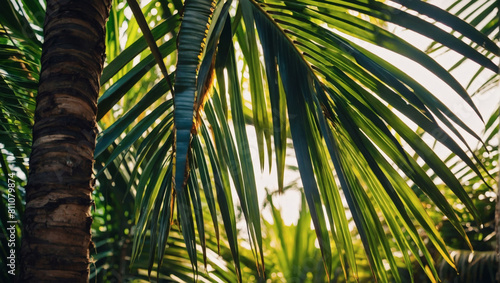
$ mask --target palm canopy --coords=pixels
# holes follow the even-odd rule
[[[136,238],[139,247],[149,218],[171,217],[173,208],[172,197],[177,196],[178,215],[192,263],[196,268],[195,222],[203,249],[203,224],[200,214],[200,185],[205,193],[216,225],[214,197],[218,201],[226,233],[237,265],[237,249],[230,185],[231,181],[239,198],[258,268],[263,270],[261,230],[256,187],[245,121],[240,74],[237,67],[237,59],[243,60],[248,69],[252,108],[252,120],[256,130],[262,169],[266,153],[274,152],[279,179],[277,183],[282,184],[288,122],[305,194],[327,270],[331,267],[332,244],[338,249],[345,271],[356,273],[356,262],[343,200],[347,203],[368,256],[374,277],[384,281],[387,277],[383,263],[387,261],[394,271],[397,264],[391,249],[401,249],[407,267],[411,270],[409,254],[423,253],[423,259],[416,258],[432,277],[436,276],[430,256],[416,226],[423,228],[433,244],[452,265],[444,243],[403,177],[408,177],[435,202],[465,238],[457,215],[422,168],[403,148],[397,137],[401,137],[477,217],[475,208],[455,176],[437,156],[390,108],[394,108],[429,133],[463,160],[480,176],[481,170],[441,126],[441,122],[463,142],[458,127],[477,138],[475,133],[423,86],[376,55],[354,43],[352,37],[383,46],[418,62],[438,76],[461,96],[479,114],[463,87],[437,63],[422,52],[374,24],[350,13],[354,11],[382,21],[388,21],[416,31],[436,40],[495,72],[499,69],[490,59],[464,42],[403,9],[395,9],[385,3],[370,1],[239,1],[233,17],[230,12],[232,2],[187,1],[185,5],[178,38],[178,56],[173,101],[165,101],[168,118],[162,120],[165,144],[148,142],[141,148],[140,161],[150,147],[158,151],[145,167],[138,185],[138,230]],[[401,2],[405,7],[452,26],[465,37],[481,44],[488,53],[499,55],[498,47],[491,40],[457,18],[426,3]],[[388,226],[396,247],[392,247],[383,229],[383,224]],[[200,108],[204,109],[206,120],[198,120]],[[152,208],[163,205],[156,215],[151,215]],[[218,88],[209,89],[215,75]],[[205,104],[207,92],[213,92],[212,98]],[[154,228],[168,230],[170,221],[164,221],[165,228]],[[166,165],[159,168],[152,168],[159,162]],[[233,48],[236,40],[241,50]],[[274,141],[274,151],[271,146],[271,134]],[[166,234],[158,234],[160,242]],[[263,51],[259,55],[259,41]]]
[[[498,73],[494,60],[500,53],[498,46],[485,35],[458,18],[425,2],[415,1],[382,2],[365,0],[353,1],[252,1],[151,1],[141,7],[134,1],[115,1],[108,24],[107,64],[101,79],[103,93],[99,99],[98,118],[102,129],[95,152],[97,179],[100,185],[114,186],[113,178],[128,186],[135,199],[135,229],[132,261],[138,258],[147,241],[161,264],[176,211],[193,270],[197,270],[197,243],[206,254],[205,225],[202,210],[207,206],[219,242],[219,221],[223,222],[224,232],[235,263],[235,271],[241,282],[236,218],[232,194],[236,192],[247,226],[248,236],[259,272],[265,272],[257,188],[246,125],[250,120],[255,128],[261,169],[267,162],[277,171],[279,188],[283,188],[287,139],[292,139],[306,200],[322,254],[325,270],[330,276],[333,258],[340,260],[346,277],[357,277],[357,261],[348,211],[365,250],[373,277],[380,281],[387,281],[388,275],[401,282],[397,270],[399,259],[412,274],[412,261],[416,260],[431,278],[438,277],[430,253],[419,231],[424,230],[433,247],[453,266],[444,242],[409,184],[413,183],[445,214],[461,236],[468,241],[457,215],[422,165],[411,157],[409,150],[422,160],[463,203],[474,216],[478,215],[469,197],[448,167],[393,109],[413,122],[459,157],[478,177],[487,174],[475,156],[471,156],[461,147],[464,131],[479,139],[475,133],[423,85],[382,58],[357,44],[359,40],[380,46],[411,59],[429,70],[447,84],[479,115],[467,92],[453,76],[426,54],[382,27],[384,23],[392,23],[420,33],[461,54],[485,68]],[[435,21],[454,28],[456,37],[430,22]],[[396,250],[401,252],[402,261],[393,254]],[[250,102],[242,94],[250,90]],[[243,61],[243,73],[237,66]],[[150,256],[150,272],[154,261]]]

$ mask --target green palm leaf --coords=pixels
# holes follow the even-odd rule
[[[334,8],[337,1],[327,3],[311,1],[307,1],[308,5],[318,4],[325,8],[324,13],[319,15],[305,5],[271,1],[269,5],[263,4],[253,6],[258,31],[264,50],[275,50],[264,60],[276,63],[281,75],[288,102],[288,115],[293,125],[291,130],[305,192],[324,258],[328,268],[330,252],[329,246],[322,244],[321,238],[325,239],[324,215],[316,213],[318,204],[322,203],[314,176],[311,159],[319,159],[312,150],[313,141],[302,137],[312,137],[311,129],[318,129],[317,118],[321,122],[323,114],[332,123],[334,128],[347,130],[342,132],[342,136],[350,136],[349,142],[334,142],[329,147],[330,155],[336,162],[336,173],[345,176],[341,180],[341,185],[367,251],[375,277],[385,281],[385,272],[382,266],[382,254],[372,248],[377,242],[387,246],[385,236],[368,236],[367,231],[380,230],[375,210],[366,210],[370,201],[364,190],[370,188],[374,195],[389,196],[399,209],[403,220],[415,237],[419,237],[411,219],[406,215],[403,202],[410,201],[397,194],[376,161],[371,153],[364,148],[371,145],[370,140],[378,135],[388,137],[385,143],[402,150],[390,133],[385,128],[384,123],[393,124],[387,119],[382,118],[384,122],[378,124],[376,131],[371,134],[360,124],[357,117],[366,117],[372,120],[387,114],[387,110],[375,110],[357,98],[351,90],[358,90],[359,83],[344,75],[352,73],[354,63],[369,71],[362,79],[372,75],[380,86],[380,81],[391,86],[425,115],[429,117],[423,120],[434,128],[439,128],[433,117],[435,117],[449,125],[448,119],[455,121],[464,129],[469,129],[428,92],[419,85],[374,55],[336,34],[315,24],[312,20],[323,20],[328,17],[327,8]],[[408,141],[433,168],[454,191],[474,214],[478,215],[469,198],[453,175],[439,159],[429,159],[428,153],[417,149],[424,144],[417,145],[408,139]],[[442,240],[434,229],[426,224],[426,230],[444,257],[452,264]],[[346,158],[347,152],[337,151],[340,144],[355,144],[357,150],[361,151],[361,159]],[[342,56],[335,56],[335,61],[325,60],[325,56],[308,48],[308,46],[315,48],[322,46],[326,47],[323,51],[337,49]],[[461,155],[471,168],[475,168],[474,163],[453,142],[441,140],[448,147]],[[400,248],[413,245],[406,241],[399,230],[399,225],[393,224],[393,235],[400,244]],[[458,219],[446,201],[442,197],[440,203],[451,216],[457,229],[461,229]],[[382,186],[378,189],[373,184],[367,187],[355,180],[358,173],[362,180],[378,180]],[[368,161],[369,171],[356,173],[350,164],[360,164]],[[392,215],[398,214],[397,210],[388,211],[380,200],[379,205],[390,224]],[[478,61],[483,62],[495,70],[487,58],[473,50],[467,54],[476,54]],[[428,263],[432,259],[423,242],[416,240]],[[327,141],[333,137],[330,127],[321,127],[322,134]],[[414,210],[420,223],[432,223],[424,219],[421,210]],[[385,257],[390,263],[394,262],[390,250],[385,246]],[[397,16],[386,19],[406,24],[401,17]],[[350,68],[335,69],[339,61]],[[441,195],[437,189],[427,191],[431,195]],[[431,263],[432,276],[437,277],[437,273]],[[472,105],[464,91],[460,90],[466,100]],[[434,33],[419,31],[434,37]],[[450,84],[459,85],[452,78]],[[338,9],[349,4],[338,4]],[[376,8],[380,10],[382,4],[377,3]],[[363,10],[353,5],[352,9]],[[371,15],[378,14],[364,10]],[[357,132],[358,126],[364,132]],[[474,169],[476,173],[480,175],[479,169]],[[399,167],[406,162],[402,159]],[[428,264],[421,263],[423,269]],[[412,87],[407,88],[401,82]],[[283,11],[291,11],[292,15]],[[440,35],[440,31],[432,31]],[[413,164],[408,168],[412,168],[417,164]],[[367,137],[366,142],[360,142]],[[422,183],[425,188],[429,185]],[[276,78],[269,78],[272,82]],[[462,229],[461,234],[466,237]],[[333,72],[327,69],[334,68]]]
[[[184,9],[184,17],[180,28],[180,32],[178,38],[178,56],[177,71],[175,83],[174,114],[175,136],[175,154],[174,181],[176,191],[180,192],[186,184],[189,171],[187,168],[188,153],[190,145],[191,133],[193,125],[193,116],[194,102],[197,94],[196,90],[198,69],[200,64],[200,55],[202,54],[207,31],[207,27],[212,13],[215,2],[199,1],[193,0],[187,2]]]

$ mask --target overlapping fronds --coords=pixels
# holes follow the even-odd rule
[[[222,279],[242,281],[235,208],[241,208],[256,268],[263,277],[264,257],[258,189],[250,150],[253,133],[248,132],[247,123],[253,123],[260,167],[278,171],[277,187],[280,191],[285,185],[285,160],[287,139],[292,140],[305,197],[321,252],[325,274],[331,279],[335,277],[334,266],[341,265],[346,280],[357,280],[361,264],[368,262],[372,277],[378,281],[403,281],[398,269],[402,262],[412,275],[414,261],[433,279],[439,276],[428,248],[436,249],[450,266],[455,266],[443,240],[411,186],[418,186],[448,219],[467,244],[468,238],[455,211],[443,194],[433,174],[459,199],[477,220],[479,214],[456,176],[406,120],[411,121],[454,154],[480,183],[487,168],[471,153],[462,132],[479,139],[478,135],[421,83],[363,46],[377,45],[415,61],[445,83],[480,116],[466,89],[445,69],[430,57],[378,24],[391,23],[419,33],[496,73],[499,50],[485,29],[478,30],[461,19],[422,1],[416,1],[270,0],[210,1],[188,0],[137,2],[116,0],[107,27],[107,63],[101,80],[102,92],[98,107],[98,118],[101,129],[95,153],[97,184],[102,195],[113,194],[113,209],[120,213],[120,201],[126,204],[132,223],[126,222],[133,243],[129,243],[132,268],[137,264],[143,279],[155,272],[159,278],[173,279],[163,265],[178,249],[167,251],[169,245],[182,246],[177,238],[169,242],[169,236],[182,234],[190,260],[183,263],[175,277],[191,281],[190,269],[198,271],[198,260],[213,268],[212,253],[225,239],[234,262],[234,277]],[[9,56],[0,66],[24,80],[4,79],[10,98],[17,98],[7,106],[23,105],[10,112],[20,121],[29,116],[29,105],[23,98],[31,97],[30,91],[15,92],[14,83],[36,86],[37,49],[24,48],[24,42],[36,45],[38,30],[23,29],[23,21],[5,16],[20,14],[18,7],[2,14],[1,23],[11,23],[1,34]],[[33,15],[44,9],[30,3],[22,10]],[[354,246],[362,242],[367,257],[360,259]],[[206,226],[212,226],[216,238],[208,237]],[[32,24],[40,27],[43,21],[33,16]],[[442,25],[455,27],[453,33],[446,31]],[[0,125],[19,125],[8,119]],[[103,268],[99,258],[96,267],[98,274]],[[148,246],[150,254],[141,254]],[[17,157],[27,155],[11,152]]]
[[[292,138],[305,195],[321,250],[326,274],[332,275],[332,263],[338,256],[347,278],[356,278],[358,272],[350,225],[345,213],[346,207],[350,212],[366,252],[373,277],[382,282],[390,278],[402,281],[397,271],[398,261],[403,261],[411,274],[412,262],[416,260],[432,279],[438,276],[432,258],[418,230],[423,229],[433,246],[453,267],[453,262],[439,233],[405,178],[409,179],[423,191],[450,220],[462,237],[467,238],[456,213],[423,167],[411,157],[414,152],[454,193],[473,215],[478,215],[470,199],[455,176],[423,140],[393,109],[404,115],[459,157],[474,174],[481,175],[481,165],[463,149],[463,130],[478,139],[478,135],[423,85],[382,58],[357,44],[359,40],[378,45],[409,58],[426,68],[447,84],[478,114],[478,110],[461,84],[429,56],[375,23],[388,22],[413,30],[439,42],[493,71],[498,69],[487,53],[498,56],[498,48],[485,36],[459,19],[433,6],[402,1],[403,7],[372,1],[242,1],[233,9],[230,2],[186,2],[179,31],[177,60],[170,58],[168,64],[177,63],[174,98],[163,99],[170,89],[166,80],[161,80],[147,90],[134,106],[105,131],[99,140],[96,156],[112,148],[111,156],[103,165],[119,161],[121,166],[131,166],[129,183],[136,191],[136,229],[133,258],[139,256],[148,232],[156,236],[160,261],[172,223],[180,223],[193,268],[197,269],[196,242],[205,250],[204,223],[200,213],[202,206],[208,205],[214,226],[218,227],[218,213],[222,216],[226,236],[239,274],[238,246],[232,193],[236,192],[247,226],[247,230],[258,269],[263,268],[261,227],[254,168],[250,154],[245,113],[250,113],[255,129],[261,169],[267,156],[269,163],[276,159],[279,188],[283,187],[286,138]],[[121,99],[155,63],[153,56],[149,55],[107,89],[100,101],[100,118]],[[147,46],[144,42],[132,44],[115,58],[129,62]],[[432,24],[430,19],[456,25],[460,38]],[[174,43],[168,42],[158,45],[164,59],[173,52]],[[252,112],[246,110],[243,85],[248,84]],[[177,28],[178,22],[175,14],[167,19],[176,19],[156,39]],[[109,74],[110,66],[125,66],[111,61],[103,77],[112,78],[120,68]],[[477,50],[465,43],[465,39],[484,45],[485,51]],[[119,135],[131,124],[135,125],[125,137]],[[200,122],[196,123],[199,109],[204,109]],[[271,134],[274,140],[274,159],[271,154]],[[401,250],[401,258],[394,257],[394,250]],[[151,30],[154,35],[165,22]],[[138,50],[124,57],[133,47]],[[213,95],[207,102],[206,91]],[[215,88],[210,88],[212,80],[216,80]],[[141,115],[141,122],[133,122]],[[243,70],[237,65],[243,61]]]

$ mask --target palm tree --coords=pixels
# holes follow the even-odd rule
[[[395,108],[462,159],[473,172],[482,178],[483,166],[467,155],[459,144],[463,140],[459,128],[477,137],[475,133],[422,85],[375,54],[357,44],[360,40],[381,46],[414,60],[434,73],[476,110],[467,93],[451,75],[431,58],[400,38],[380,27],[380,23],[391,23],[402,26],[434,39],[473,60],[485,68],[497,72],[498,68],[485,53],[499,56],[498,47],[489,39],[457,18],[424,2],[402,1],[399,7],[376,1],[264,1],[242,0],[235,5],[230,1],[152,1],[141,9],[134,1],[116,2],[108,23],[107,63],[101,79],[103,93],[98,101],[97,120],[102,130],[94,154],[100,190],[113,192],[117,174],[128,187],[135,200],[132,261],[138,260],[146,242],[150,243],[150,251],[161,264],[172,225],[180,226],[193,270],[198,268],[197,246],[201,246],[204,262],[207,248],[202,207],[208,207],[217,239],[225,233],[234,262],[237,279],[242,280],[232,186],[236,191],[244,217],[257,271],[264,273],[262,237],[256,184],[246,124],[250,121],[255,127],[261,168],[276,167],[280,189],[284,187],[286,140],[291,137],[297,158],[305,196],[318,239],[326,274],[332,276],[333,262],[339,261],[346,278],[356,277],[359,269],[351,233],[357,232],[364,248],[373,278],[380,281],[401,280],[397,267],[398,258],[412,274],[414,260],[432,278],[438,277],[433,261],[419,230],[424,230],[430,242],[449,264],[453,265],[444,242],[404,177],[411,179],[448,218],[461,237],[468,240],[456,213],[420,164],[413,160],[403,145],[410,147],[476,217],[478,213],[457,179],[425,142],[391,110]],[[416,15],[420,14],[444,24],[453,26],[465,39],[455,37]],[[345,211],[347,206],[357,229],[351,229]],[[168,72],[175,63],[175,90],[171,92],[173,75]],[[70,158],[63,168],[84,164]],[[135,19],[127,17],[124,10],[132,9]],[[479,47],[471,48],[465,42],[474,41]],[[119,43],[120,37],[128,41],[123,48]],[[401,259],[394,256],[393,250],[401,251]],[[458,138],[453,138],[441,125],[449,129]],[[224,224],[224,231],[218,231],[220,219]],[[81,212],[88,213],[88,207],[81,206]],[[250,99],[245,97],[246,90],[250,90]],[[139,27],[144,35],[136,34]],[[178,221],[174,221],[176,209]]]
[[[94,160],[93,155],[97,130],[96,126],[97,100],[100,86],[99,81],[104,62],[105,40],[105,26],[112,1],[47,1],[46,15],[44,27],[44,44],[42,49],[41,68],[33,129],[33,140],[30,158],[28,181],[26,188],[26,203],[23,239],[21,250],[20,280],[34,282],[62,281],[73,282],[88,282],[89,272],[92,216],[90,210],[93,203],[91,195],[93,190],[92,173]]]

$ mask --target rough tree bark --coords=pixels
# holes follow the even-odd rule
[[[42,65],[33,132],[33,140],[26,194],[26,207],[23,236],[20,259],[20,281],[27,282],[87,282],[89,274],[89,249],[91,245],[91,207],[93,203],[91,195],[93,188],[92,179],[93,155],[95,146],[97,101],[100,85],[100,80],[105,54],[105,24],[108,18],[111,0],[48,0],[44,30],[44,41],[41,61]]]

